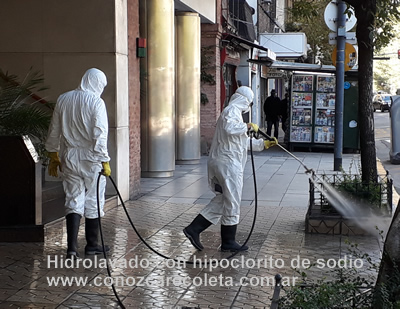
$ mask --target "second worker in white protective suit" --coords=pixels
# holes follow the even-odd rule
[[[97,202],[97,181],[99,174],[103,169],[103,175],[110,176],[111,172],[109,164],[110,159],[107,151],[108,123],[106,107],[104,102],[100,97],[107,83],[106,75],[95,67],[86,71],[78,88],[60,95],[57,101],[50,126],[45,146],[50,158],[49,171],[50,176],[58,177],[58,168],[60,169],[65,195],[66,222],[67,228],[67,258],[78,256],[77,236],[81,217],[85,216],[85,233],[87,244],[84,252],[89,255],[102,253],[102,246],[98,246],[98,238],[99,224]],[[99,186],[100,217],[104,215],[104,210],[106,178],[101,176]]]
[[[195,248],[202,251],[203,247],[200,241],[200,233],[212,224],[216,224],[221,220],[221,251],[244,251],[249,248],[246,246],[242,246],[236,242],[235,237],[240,216],[240,208],[243,183],[243,174],[247,158],[247,151],[250,144],[250,137],[246,134],[250,128],[257,132],[258,128],[256,124],[249,123],[247,124],[243,122],[242,114],[249,111],[254,95],[251,89],[245,86],[240,86],[232,96],[227,107],[223,111],[218,119],[215,132],[210,151],[208,162],[208,177],[209,187],[217,194],[209,203],[183,232]],[[252,138],[253,150],[260,151],[277,143],[276,138],[273,142]]]

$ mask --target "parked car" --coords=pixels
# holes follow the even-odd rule
[[[382,112],[386,111],[384,110],[390,111],[391,103],[391,95],[389,94],[377,94],[373,99],[373,108],[375,112],[378,109]]]

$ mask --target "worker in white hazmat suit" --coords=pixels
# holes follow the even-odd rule
[[[200,241],[200,233],[212,224],[216,224],[221,220],[221,251],[244,251],[249,248],[246,246],[242,246],[236,242],[235,237],[240,215],[240,207],[243,183],[243,173],[247,159],[247,153],[250,143],[250,138],[247,134],[249,128],[258,132],[258,125],[251,123],[247,124],[243,122],[242,114],[249,111],[254,95],[251,89],[245,86],[240,86],[232,96],[227,107],[223,111],[218,119],[215,132],[210,151],[208,163],[208,180],[210,188],[217,194],[209,203],[183,232],[195,248],[202,251],[203,247]],[[253,150],[259,151],[277,144],[277,140],[268,141],[252,138],[252,142]]]
[[[106,176],[110,176],[111,172],[107,147],[108,131],[108,123],[106,107],[104,102],[100,97],[107,83],[106,75],[95,67],[86,71],[78,88],[60,95],[57,101],[50,126],[45,146],[50,158],[49,175],[58,177],[58,168],[62,179],[65,196],[67,235],[68,246],[67,251],[67,257],[78,257],[77,242],[77,236],[81,217],[85,216],[85,233],[87,244],[85,248],[85,254],[98,254],[102,252],[102,246],[98,245],[98,236],[99,224],[97,204],[97,181],[100,171]],[[99,193],[101,216],[105,215],[103,210],[105,199],[106,177],[100,177]]]

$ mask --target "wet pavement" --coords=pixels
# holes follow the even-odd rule
[[[181,231],[215,195],[208,189],[206,170],[207,157],[202,157],[198,165],[178,165],[172,178],[143,178],[141,182],[142,194],[137,199],[125,203],[128,212],[136,228],[150,246],[164,255],[175,259],[167,260],[157,255],[144,245],[132,228],[122,206],[118,206],[107,211],[102,223],[105,241],[112,248],[109,255],[113,278],[108,277],[103,256],[91,257],[84,256],[84,224],[80,226],[79,245],[82,261],[72,266],[65,261],[66,241],[66,230],[64,220],[48,225],[45,243],[0,243],[0,308],[119,308],[110,283],[114,283],[117,293],[126,308],[269,308],[274,287],[274,276],[279,273],[288,284],[299,283],[299,276],[291,266],[304,261],[314,263],[320,258],[337,260],[348,254],[347,240],[358,244],[360,249],[370,254],[373,259],[378,260],[381,244],[377,236],[350,236],[310,234],[305,233],[305,219],[309,197],[309,177],[300,163],[277,147],[254,154],[257,184],[257,216],[253,233],[248,243],[250,250],[227,260],[230,253],[219,252],[220,240],[219,225],[212,226],[200,235],[205,249],[200,252],[194,249]],[[255,198],[252,168],[249,155],[249,161],[246,167],[241,212],[241,220],[236,239],[243,244],[252,227],[255,210]],[[319,174],[333,172],[333,153],[296,152],[295,154],[307,167],[312,168]],[[343,154],[343,169],[359,166],[358,154]],[[330,275],[328,266],[310,270],[309,275],[315,279]],[[194,267],[185,261],[198,261]]]

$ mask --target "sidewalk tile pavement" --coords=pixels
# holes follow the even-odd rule
[[[178,165],[172,178],[141,178],[142,195],[125,203],[134,224],[141,235],[150,246],[164,255],[183,261],[196,259],[204,262],[200,265],[179,264],[158,256],[145,246],[133,230],[121,205],[107,211],[102,221],[102,225],[105,241],[111,248],[109,255],[114,283],[120,280],[116,290],[126,308],[269,308],[274,287],[273,277],[278,273],[290,280],[299,275],[290,267],[296,257],[313,261],[319,258],[342,258],[347,252],[345,239],[358,244],[375,259],[379,258],[380,242],[376,236],[341,236],[305,234],[305,219],[309,197],[309,178],[300,162],[277,147],[253,155],[257,182],[257,216],[253,233],[248,242],[249,251],[234,256],[236,263],[225,261],[214,268],[204,263],[225,258],[231,254],[219,251],[220,242],[219,225],[212,226],[200,235],[205,249],[200,252],[195,250],[181,231],[215,195],[208,189],[206,168],[207,156],[202,157],[198,165]],[[103,256],[85,257],[83,251],[85,245],[84,224],[80,226],[79,243],[81,255],[86,264],[71,268],[61,267],[66,249],[66,234],[65,221],[48,227],[46,241],[42,243],[0,243],[0,268],[1,272],[0,293],[0,308],[119,308],[110,285],[111,281],[104,266],[95,263],[102,260]],[[252,167],[250,157],[246,167],[241,212],[241,222],[238,228],[237,240],[242,243],[246,240],[252,226],[256,203]],[[295,152],[295,156],[318,174],[333,172],[333,153]],[[77,283],[54,286],[49,283],[49,278],[73,278],[86,279],[84,284]],[[359,154],[343,154],[343,166],[345,170],[351,165],[358,166]],[[327,275],[326,269],[311,270],[312,278],[321,278]],[[266,281],[261,285],[252,283],[260,282],[261,278]]]

